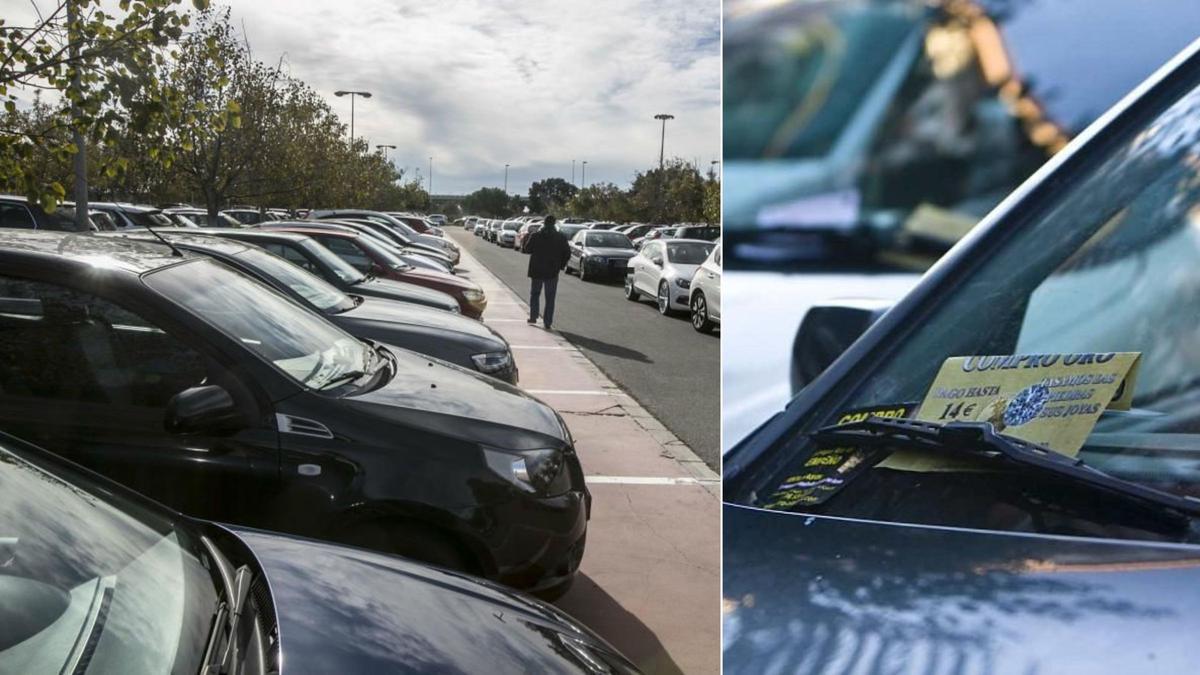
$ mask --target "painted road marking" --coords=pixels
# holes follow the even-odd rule
[[[585,475],[585,482],[589,484],[618,484],[641,485],[696,485],[719,484],[720,478],[708,479],[699,479],[692,477],[666,477],[644,476],[617,476]]]
[[[542,350],[570,350],[574,348],[570,347],[535,345],[510,345],[510,349],[519,349]]]

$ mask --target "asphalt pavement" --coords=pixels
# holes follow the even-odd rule
[[[694,331],[687,316],[663,317],[649,300],[635,303],[625,300],[619,279],[608,283],[581,282],[576,276],[560,276],[554,324],[555,329],[660,421],[713,469],[718,471],[721,415],[720,386],[720,334],[706,335]],[[482,240],[460,228],[447,228],[447,235],[460,244],[519,296],[528,300],[527,256]]]

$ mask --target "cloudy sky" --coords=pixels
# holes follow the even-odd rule
[[[677,116],[667,125],[666,155],[699,162],[703,168],[720,156],[720,13],[718,0],[245,0],[226,0],[260,60],[275,63],[282,55],[292,74],[327,96],[343,119],[349,120],[350,98],[334,98],[337,89],[369,90],[374,98],[356,102],[356,133],[372,143],[397,145],[390,154],[398,165],[428,176],[428,157],[433,156],[433,192],[463,194],[484,186],[503,186],[503,164],[509,163],[509,192],[525,192],[530,182],[554,175],[570,180],[572,160],[577,160],[576,181],[582,179],[580,163],[587,159],[587,180],[629,184],[635,171],[657,163],[660,127],[653,115],[662,111]]]

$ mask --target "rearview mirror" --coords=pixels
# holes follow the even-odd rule
[[[186,389],[173,396],[167,404],[164,421],[164,427],[170,434],[220,434],[233,432],[245,427],[245,421],[232,396],[225,388],[215,385],[205,385]]]
[[[864,299],[860,300],[849,300],[812,306],[805,315],[797,331],[792,350],[791,385],[793,395],[805,387],[826,369],[890,308],[888,301]]]

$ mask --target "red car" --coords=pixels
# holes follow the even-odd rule
[[[481,318],[487,304],[486,295],[480,286],[454,275],[434,270],[416,268],[405,263],[370,237],[354,232],[347,232],[298,226],[269,226],[262,229],[291,232],[308,236],[337,255],[349,264],[365,274],[372,274],[379,277],[409,283],[444,292],[451,295],[458,301],[462,314],[477,319]]]

